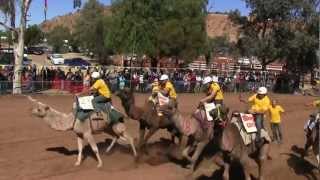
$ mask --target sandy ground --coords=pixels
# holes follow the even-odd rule
[[[96,162],[89,147],[85,147],[85,153],[87,157],[79,168],[72,166],[76,159],[77,149],[76,138],[72,132],[57,132],[51,129],[39,119],[31,116],[30,112],[31,104],[25,97],[13,96],[0,96],[0,115],[1,119],[0,134],[0,180],[5,179],[97,179],[106,178],[110,180],[130,179],[135,180],[178,180],[188,179],[190,170],[184,168],[178,163],[164,161],[156,165],[148,163],[135,164],[130,150],[120,146],[116,146],[112,153],[102,155],[104,167],[100,169],[96,169]],[[305,160],[300,158],[298,153],[304,145],[304,137],[303,126],[308,116],[312,109],[307,109],[304,104],[313,100],[313,98],[301,96],[283,95],[271,95],[271,97],[279,100],[287,112],[283,117],[283,122],[284,144],[280,145],[272,144],[271,154],[274,159],[267,161],[266,180],[288,179],[292,180],[315,179],[320,177],[315,170],[315,159],[312,155]],[[72,96],[59,96],[39,95],[34,97],[50,105],[63,112],[71,112]],[[179,107],[184,116],[189,116],[194,109],[201,96],[192,94],[181,94],[179,97]],[[247,108],[238,102],[238,95],[228,94],[226,97],[226,104],[233,110],[242,110]],[[220,179],[216,172],[210,169],[213,164],[210,160],[201,164],[201,166],[207,166],[206,175],[198,179]],[[100,150],[103,152],[110,141],[108,135],[97,135],[96,139],[99,145]],[[138,125],[135,121],[128,120],[126,123],[131,133],[138,137]],[[159,137],[169,138],[169,134],[165,131],[160,131],[152,139],[151,143],[159,141]],[[147,96],[145,95],[136,94],[139,106]],[[116,107],[120,107],[118,98],[114,98],[114,103]],[[253,170],[252,174],[256,177],[257,172]],[[153,147],[161,152],[161,147]],[[241,179],[238,175],[231,179]]]

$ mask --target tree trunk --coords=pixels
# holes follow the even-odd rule
[[[310,83],[313,85],[317,84],[315,82],[315,72],[314,67],[312,67],[311,73],[311,77],[310,81],[311,79]]]
[[[150,57],[151,61],[151,65],[152,71],[156,72],[158,63],[158,61],[156,57]]]
[[[24,38],[26,23],[26,15],[29,3],[24,1],[21,5],[21,9],[20,24],[18,36],[18,43],[14,42],[14,55],[15,59],[14,68],[13,90],[13,94],[20,94],[22,93],[21,86],[21,82],[22,64],[24,53]]]

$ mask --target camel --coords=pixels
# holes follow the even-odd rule
[[[320,157],[319,152],[320,148],[319,139],[320,128],[319,115],[316,115],[314,123],[315,123],[313,128],[310,130],[309,127],[307,127],[309,130],[308,130],[306,139],[307,139],[304,149],[304,151],[302,155],[302,159],[303,158],[308,155],[308,151],[311,146],[312,148],[312,150],[317,160],[317,166],[320,171]]]
[[[73,113],[66,114],[58,111],[51,107],[32,98],[33,97],[28,96],[28,99],[37,105],[36,107],[32,108],[32,114],[35,116],[43,119],[45,123],[49,125],[52,129],[60,131],[67,131],[71,130],[75,132],[77,136],[78,152],[77,161],[75,162],[75,166],[79,166],[82,162],[83,156],[83,142],[85,138],[90,145],[98,161],[97,167],[99,168],[103,166],[103,163],[101,159],[97,145],[92,134],[96,134],[104,132],[112,136],[112,141],[105,152],[109,153],[117,141],[122,141],[128,143],[131,147],[134,155],[136,158],[137,154],[134,144],[134,140],[132,136],[127,132],[126,127],[122,122],[116,123],[112,125],[107,125],[106,121],[103,118],[97,119],[90,118],[83,121],[76,119]]]
[[[243,168],[246,180],[250,180],[251,179],[249,171],[251,159],[250,159],[249,155],[258,154],[258,158],[259,178],[260,180],[264,180],[264,173],[265,161],[268,156],[269,150],[269,138],[263,139],[262,143],[256,146],[247,145],[247,147],[241,137],[240,132],[238,128],[234,122],[240,121],[240,116],[239,118],[238,113],[234,113],[231,118],[231,122],[227,124],[226,128],[223,130],[222,137],[220,144],[220,148],[232,159],[239,161]],[[229,168],[225,168],[224,175],[227,175]],[[224,179],[229,179],[228,176],[224,176]]]
[[[119,97],[127,115],[134,120],[140,121],[140,128],[139,147],[144,146],[148,141],[150,137],[160,129],[167,129],[172,135],[172,140],[174,143],[174,138],[178,137],[180,141],[179,150],[182,156],[190,161],[191,165],[190,166],[193,171],[197,161],[205,146],[209,143],[212,138],[213,131],[208,131],[204,129],[199,121],[194,118],[183,118],[180,112],[177,109],[170,118],[171,119],[157,116],[157,111],[154,107],[153,103],[147,100],[144,106],[140,107],[136,106],[133,92],[129,89],[125,89],[116,93],[116,95]],[[192,157],[189,156],[189,153],[194,150]],[[145,132],[148,128],[150,130],[146,135]]]

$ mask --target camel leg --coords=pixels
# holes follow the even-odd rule
[[[192,158],[189,156],[189,152],[191,148],[191,146],[187,146],[182,152],[182,156],[188,160],[188,161],[192,162]]]
[[[86,133],[85,136],[92,149],[95,154],[98,161],[98,165],[97,166],[98,168],[102,167],[103,163],[100,157],[98,148],[96,143],[91,132],[90,133]]]
[[[83,150],[83,139],[82,138],[78,136],[77,138],[78,148],[78,155],[77,160],[75,164],[75,166],[79,166],[81,164],[82,160],[82,156],[83,152],[82,154]]]
[[[229,173],[230,165],[224,161],[223,157],[223,153],[219,152],[220,153],[215,154],[213,158],[213,161],[219,166],[224,168],[223,175],[223,180],[229,180]]]
[[[158,128],[151,128],[147,134],[145,138],[143,146],[144,145],[145,145],[152,136],[153,135],[158,131]]]
[[[195,166],[197,161],[203,150],[208,143],[208,141],[204,141],[206,142],[201,142],[197,144],[197,146],[196,150],[193,155],[192,157],[191,166],[192,171],[196,170],[195,169]]]
[[[111,144],[110,144],[106,150],[106,153],[109,153],[115,144],[118,138],[117,137],[113,137],[112,140]]]
[[[181,135],[179,139],[180,142],[179,143],[180,150],[182,150],[186,148],[188,143],[188,137],[185,135]]]
[[[245,178],[245,180],[251,180],[250,171],[250,159],[247,154],[242,154],[242,156],[240,160],[240,162],[243,167]]]
[[[137,153],[134,143],[134,138],[126,132],[125,133],[124,131],[123,136],[130,145],[132,149],[134,156],[137,157]]]
[[[142,122],[140,122],[139,138],[138,148],[140,149],[145,142],[145,134],[146,128],[143,124],[142,126]]]
[[[265,163],[264,165],[267,156],[268,154],[269,148],[269,144],[264,144],[260,151],[259,158],[259,180],[263,180],[264,178],[264,177]]]

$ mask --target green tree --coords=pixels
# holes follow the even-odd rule
[[[182,58],[186,60],[190,60],[203,53],[206,39],[205,18],[207,13],[206,10],[207,1],[203,0],[196,1],[192,0],[178,0],[174,1],[168,0],[156,0],[152,1],[138,0],[115,0],[112,4],[112,19],[111,28],[106,39],[108,47],[114,47],[118,53],[130,54],[133,53],[138,54],[138,56],[145,55],[149,56],[152,60],[152,66],[157,65],[157,58],[165,56],[177,58]]]
[[[53,51],[56,52],[60,53],[61,52],[65,52],[68,50],[65,48],[65,44],[66,45],[64,41],[67,40],[69,45],[71,41],[72,43],[72,37],[70,32],[69,29],[63,26],[57,26],[51,31],[47,34],[48,43],[53,46]]]
[[[29,26],[26,30],[25,38],[25,42],[26,46],[28,46],[35,45],[40,43],[44,36],[43,37],[43,32],[41,30],[38,25],[31,25],[33,26]]]
[[[13,90],[13,94],[20,94],[22,93],[21,88],[21,79],[22,63],[23,57],[24,43],[24,39],[26,24],[26,17],[32,0],[8,0],[6,1],[0,1],[0,12],[5,15],[5,22],[0,22],[0,26],[4,27],[7,30],[11,32],[11,36],[12,40],[14,43],[14,50],[15,48],[14,54],[15,58],[14,75]],[[16,18],[16,12],[19,12],[20,16],[20,23],[19,28],[16,28],[16,22],[15,24]],[[9,23],[7,23],[7,19],[9,19]]]
[[[110,52],[105,45],[105,39],[107,31],[108,24],[108,20],[104,12],[104,6],[96,0],[89,0],[84,6],[81,12],[80,18],[78,18],[76,26],[76,31],[74,35],[76,40],[81,47],[88,49],[97,55],[98,60],[103,63],[103,61],[107,60]]]
[[[270,0],[266,1],[262,0],[245,0],[246,4],[251,10],[249,18],[243,17],[240,16],[240,12],[238,11],[231,12],[229,16],[234,22],[241,26],[241,35],[238,46],[242,55],[249,56],[255,56],[259,59],[262,64],[263,68],[268,64],[282,58],[283,52],[282,54],[283,49],[280,42],[285,40],[281,39],[287,37],[283,37],[279,38],[277,29],[280,27],[287,26],[292,14],[291,14],[294,7],[294,4],[292,0]]]

